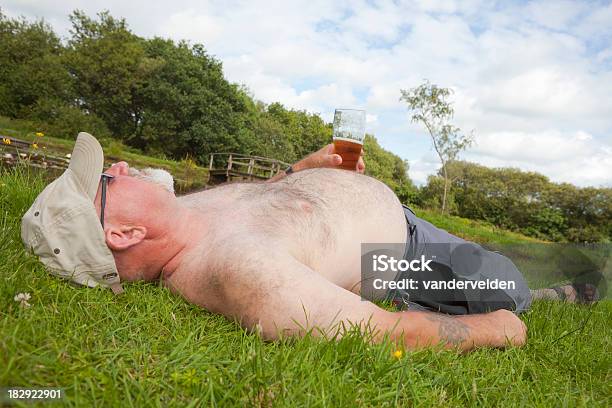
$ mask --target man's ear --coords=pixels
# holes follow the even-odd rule
[[[147,231],[146,227],[142,226],[110,226],[105,229],[105,234],[106,242],[110,249],[116,251],[120,251],[128,249],[133,246],[138,244],[143,241],[146,235]]]

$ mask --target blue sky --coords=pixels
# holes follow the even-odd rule
[[[375,134],[382,145],[410,162],[410,177],[422,184],[439,166],[424,128],[411,123],[405,105],[399,101],[400,90],[416,86],[425,79],[454,90],[455,124],[467,132],[473,130],[477,143],[461,157],[490,166],[510,166],[543,173],[555,181],[594,186],[612,186],[612,2],[587,1],[431,1],[183,1],[106,1],[103,7],[80,0],[3,0],[2,10],[10,16],[43,17],[62,35],[68,36],[68,14],[77,7],[92,15],[104,7],[117,17],[125,17],[134,32],[142,36],[161,36],[201,43],[222,62],[228,80],[246,85],[255,97],[266,102],[278,101],[289,107],[318,113],[330,121],[335,107],[359,107],[368,111],[368,131]]]

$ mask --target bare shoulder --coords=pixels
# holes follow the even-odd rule
[[[269,250],[269,246],[256,237],[235,233],[217,237],[213,241],[195,248],[184,263],[166,280],[166,284],[173,290],[190,301],[210,311],[230,316],[242,316],[245,310],[259,307],[274,297],[275,290],[287,279],[291,271],[284,267],[282,257],[276,252]]]
[[[194,208],[200,207],[204,202],[213,203],[224,203],[237,200],[240,196],[252,191],[260,188],[258,184],[254,183],[228,183],[215,187],[197,191],[177,197],[180,202],[187,207]]]

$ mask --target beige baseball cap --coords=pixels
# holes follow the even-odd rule
[[[22,219],[21,236],[26,248],[34,253],[52,274],[89,287],[101,286],[110,288],[117,294],[123,291],[114,258],[106,244],[103,230],[94,203],[104,164],[103,150],[98,141],[90,134],[81,132],[77,138],[67,170],[41,192]]]

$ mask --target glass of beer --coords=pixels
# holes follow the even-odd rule
[[[360,156],[365,135],[365,111],[354,109],[336,109],[333,122],[333,141],[335,148],[335,152],[342,157],[342,161],[341,168],[349,170],[356,170],[356,166]]]

